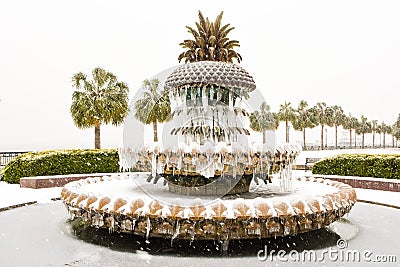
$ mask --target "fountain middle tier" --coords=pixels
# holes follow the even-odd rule
[[[202,145],[195,143],[191,146],[186,146],[183,144],[175,150],[166,150],[156,146],[140,150],[126,149],[121,148],[119,151],[121,168],[125,171],[139,170],[144,171],[151,171],[147,181],[153,180],[156,184],[162,176],[170,185],[169,189],[174,192],[182,194],[207,195],[219,195],[223,191],[227,194],[233,194],[245,192],[249,190],[250,183],[253,179],[257,184],[259,180],[266,182],[270,182],[273,174],[279,175],[279,179],[282,183],[282,191],[290,191],[290,185],[292,164],[299,151],[298,146],[286,144],[278,147],[274,153],[269,150],[261,148],[254,150],[247,148],[241,148],[240,144],[234,143],[229,146],[219,143],[218,147],[208,143]]]

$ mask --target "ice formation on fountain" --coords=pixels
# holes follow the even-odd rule
[[[168,138],[176,140],[177,147],[164,148],[162,143],[154,144],[146,148],[139,148],[126,147],[119,150],[121,170],[126,171],[134,169],[147,169],[152,171],[148,178],[156,183],[163,177],[170,190],[177,193],[201,195],[220,194],[234,194],[248,191],[251,180],[269,182],[272,172],[278,172],[282,191],[291,191],[291,165],[300,150],[299,146],[288,144],[279,146],[275,151],[264,146],[253,146],[248,143],[250,132],[246,127],[249,123],[249,113],[244,107],[243,102],[256,87],[252,77],[242,68],[233,64],[220,62],[202,61],[183,65],[175,69],[168,77],[164,85],[164,92],[169,95],[173,119],[169,123],[173,125]]]

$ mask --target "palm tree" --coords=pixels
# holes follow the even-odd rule
[[[70,110],[75,125],[80,128],[89,128],[94,127],[95,131],[95,148],[98,149],[101,147],[100,142],[100,125],[110,123],[116,126],[122,123],[129,112],[128,99],[128,95],[129,89],[126,83],[120,82],[117,79],[115,75],[101,68],[96,68],[92,70],[92,80],[89,80],[87,76],[81,72],[75,74],[72,78],[73,87],[77,89],[73,92]]]
[[[292,121],[293,127],[295,130],[302,131],[303,133],[303,149],[305,150],[307,149],[306,142],[306,129],[309,128],[313,128],[316,126],[314,117],[313,116],[313,112],[312,114],[311,109],[308,108],[308,103],[304,100],[302,100],[299,104],[298,108],[295,110],[295,114],[296,120]]]
[[[395,146],[395,142],[396,136],[395,137],[396,130],[394,125],[389,126],[391,127],[391,129],[390,133],[392,137],[392,148],[396,147]]]
[[[333,125],[335,128],[335,149],[337,149],[338,139],[338,133],[337,135],[338,130],[338,126],[340,126],[344,124],[345,120],[345,116],[343,110],[340,106],[335,105],[331,107],[332,113],[332,119]]]
[[[364,116],[361,116],[361,119],[359,125],[357,129],[357,132],[362,135],[362,144],[361,148],[364,149],[365,145],[365,134],[371,132],[371,125],[369,121],[368,123],[368,119]]]
[[[397,142],[400,138],[400,114],[399,114],[397,119],[395,123],[394,123],[392,127],[393,129],[392,136],[393,134],[393,136],[396,140],[396,145],[397,147]]]
[[[262,102],[261,106],[260,107],[260,111],[255,111],[251,113],[250,118],[250,128],[255,131],[260,132],[262,132],[263,136],[263,143],[265,144],[267,140],[266,136],[266,132],[269,130],[275,130],[277,129],[279,125],[279,121],[275,118],[274,114],[270,111],[270,107],[266,102]]]
[[[379,133],[378,125],[378,121],[376,120],[372,120],[371,123],[371,128],[373,140],[372,145],[373,148],[375,148],[375,135],[378,131]]]
[[[392,146],[396,147],[395,146],[397,147],[398,145],[398,141],[400,138],[400,129],[395,126],[393,126],[393,137],[395,138],[395,142],[394,140],[395,144]]]
[[[381,132],[383,135],[383,148],[387,147],[386,146],[386,133],[390,132],[389,131],[388,129],[388,125],[386,125],[384,121],[382,121],[381,126]]]
[[[393,129],[392,125],[387,125],[386,128],[386,133],[390,135],[393,133]]]
[[[168,94],[164,93],[165,92],[159,90],[160,81],[156,79],[151,80],[144,80],[143,83],[144,90],[143,97],[135,102],[135,117],[140,121],[146,124],[153,124],[153,138],[154,142],[158,142],[158,134],[157,123],[161,123],[168,120],[172,117],[171,113],[170,100]]]
[[[376,128],[376,133],[380,134],[379,135],[379,147],[383,146],[382,145],[382,129],[381,124],[378,124]]]
[[[343,128],[349,130],[349,143],[350,149],[352,146],[352,136],[353,130],[355,130],[357,128],[358,122],[357,118],[353,117],[350,113],[349,116],[346,116],[343,126]]]
[[[180,54],[178,58],[179,62],[183,59],[187,62],[207,61],[205,60],[228,62],[233,63],[233,59],[236,59],[239,64],[242,59],[241,55],[235,51],[235,47],[240,47],[239,41],[231,40],[226,36],[235,28],[227,24],[223,26],[221,24],[223,12],[218,15],[214,22],[210,22],[208,18],[204,19],[204,17],[200,10],[198,16],[200,21],[195,23],[197,30],[189,26],[185,26],[193,37],[193,39],[184,40],[180,45],[187,50]]]
[[[279,121],[285,121],[286,133],[286,141],[288,144],[289,140],[289,121],[291,122],[295,120],[295,113],[293,107],[291,107],[291,103],[285,101],[283,105],[282,103],[280,106],[280,109],[278,113],[278,117]]]
[[[315,116],[317,125],[321,125],[321,147],[322,151],[324,148],[324,144],[323,140],[324,136],[324,129],[325,125],[330,126],[334,125],[333,124],[332,115],[332,109],[329,107],[327,107],[325,102],[319,102],[312,108],[314,116]]]
[[[392,125],[387,125],[387,134],[392,135],[392,143],[393,141],[393,137],[392,132],[393,134],[393,129]]]
[[[356,149],[357,147],[357,135],[361,134],[360,133],[360,129],[359,131],[360,126],[360,122],[356,117],[355,119],[355,124],[354,131],[355,135],[354,140],[354,145]]]

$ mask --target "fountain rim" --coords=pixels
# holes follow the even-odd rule
[[[293,206],[288,208],[287,202],[271,206],[267,201],[262,201],[269,198],[260,198],[257,202],[260,206],[264,205],[264,210],[259,210],[257,216],[250,215],[248,205],[246,210],[246,202],[242,202],[242,211],[238,210],[234,218],[226,217],[224,201],[230,201],[220,199],[212,204],[206,204],[216,213],[210,217],[205,214],[206,207],[201,204],[183,207],[176,204],[166,205],[154,199],[145,205],[142,199],[133,199],[130,203],[126,202],[121,205],[116,204],[122,199],[114,198],[114,203],[111,199],[104,205],[100,206],[103,197],[88,205],[90,192],[78,194],[73,191],[81,186],[112,180],[111,176],[106,176],[77,181],[68,184],[62,189],[61,198],[69,211],[78,217],[92,216],[99,213],[104,219],[109,218],[117,221],[116,225],[120,225],[125,220],[141,221],[145,224],[151,224],[157,229],[165,223],[190,222],[195,225],[210,224],[221,230],[227,224],[237,228],[244,227],[249,231],[257,225],[262,225],[267,237],[271,237],[267,223],[278,223],[282,229],[287,222],[295,222],[296,231],[292,234],[319,229],[330,224],[349,212],[356,201],[356,195],[354,189],[349,185],[339,182],[317,178],[309,177],[298,178],[299,182],[320,183],[337,188],[337,193],[332,193],[325,195],[317,195],[314,200],[300,200],[304,205],[308,205],[308,209]],[[323,199],[324,204],[316,209],[312,210],[308,203],[316,200],[320,203],[316,198]],[[149,236],[171,237],[171,233],[159,232],[153,229]],[[255,238],[260,236],[246,233],[241,234],[237,237],[233,236],[229,239]],[[204,234],[196,237],[196,239],[216,239],[216,234]],[[121,228],[116,231],[134,234],[144,235],[146,231],[134,230],[129,232]],[[174,214],[165,215],[165,209],[176,209]],[[309,228],[301,229],[300,220],[309,224]],[[182,235],[177,238],[186,239],[191,238],[186,235]],[[275,236],[286,235],[282,232],[273,235]],[[187,208],[193,213],[184,212]],[[278,210],[283,207],[285,209],[286,204],[286,210]]]

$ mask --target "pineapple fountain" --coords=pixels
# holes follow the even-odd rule
[[[292,164],[300,151],[299,146],[288,144],[276,145],[253,145],[251,132],[248,128],[250,110],[247,101],[256,88],[253,78],[244,68],[232,63],[206,60],[187,63],[172,69],[161,84],[161,97],[155,102],[164,101],[170,104],[171,114],[164,126],[164,141],[135,147],[127,144],[119,150],[121,170],[126,171],[119,174],[101,176],[69,183],[63,188],[61,196],[72,218],[79,217],[89,226],[107,228],[113,231],[142,235],[148,238],[152,236],[174,239],[198,239],[219,240],[227,245],[231,239],[267,238],[290,235],[316,230],[329,225],[350,211],[356,200],[355,191],[347,184],[312,177],[294,178],[292,174]],[[154,107],[148,107],[144,112],[152,113]],[[135,134],[127,134],[127,138],[135,139]],[[141,130],[135,128],[136,133]]]
[[[355,191],[348,185],[333,181],[308,177],[292,179],[292,163],[299,152],[298,146],[285,144],[269,150],[262,146],[253,146],[246,141],[251,131],[245,128],[248,112],[242,108],[243,96],[256,88],[252,78],[244,69],[231,63],[207,62],[190,63],[177,67],[166,80],[164,87],[170,98],[174,114],[168,136],[175,138],[178,145],[174,148],[164,148],[160,143],[144,148],[125,147],[120,149],[120,167],[127,171],[149,165],[152,172],[129,172],[77,181],[67,184],[62,191],[62,198],[72,217],[79,217],[94,227],[104,227],[110,230],[147,236],[160,236],[173,239],[207,239],[227,241],[232,239],[255,238],[265,238],[295,234],[319,229],[330,224],[349,212],[356,200]]]

